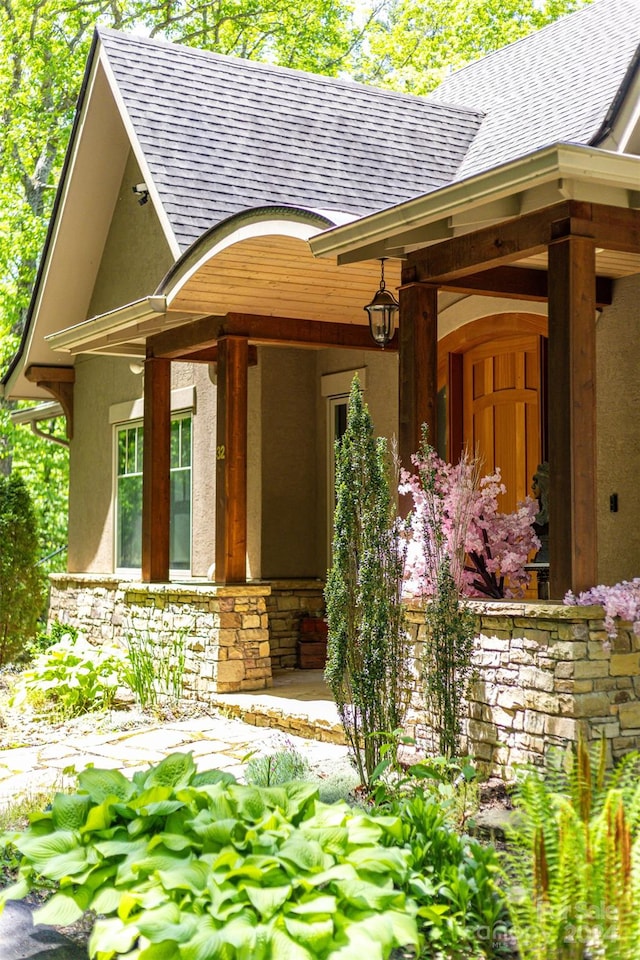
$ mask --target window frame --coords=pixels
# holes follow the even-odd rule
[[[142,428],[142,436],[144,444],[144,420],[139,415],[131,419],[112,419],[113,432],[112,451],[113,449],[112,529],[113,570],[118,575],[133,577],[141,575],[141,566],[123,566],[119,564],[119,552],[120,546],[118,534],[119,518],[119,482],[121,478],[119,471],[119,436],[121,431]],[[193,561],[193,489],[194,467],[193,459],[194,439],[194,409],[171,409],[171,424],[189,418],[191,425],[189,444],[189,467],[170,467],[170,473],[189,469],[189,556],[188,567],[180,568],[170,567],[169,574],[172,581],[192,577]],[[122,476],[143,475],[139,474],[126,474]]]

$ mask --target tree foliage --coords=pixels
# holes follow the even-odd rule
[[[395,520],[395,504],[391,495],[386,440],[374,440],[372,422],[356,376],[351,387],[346,433],[336,445],[336,503],[332,566],[329,572],[325,591],[328,626],[328,657],[325,675],[334,697],[363,783],[369,783],[381,757],[380,749],[390,733],[401,727],[408,703],[409,689],[408,666],[408,639],[404,625],[401,595],[404,566],[404,547]]]
[[[591,0],[426,0],[389,0],[371,25],[359,55],[356,70],[357,78],[373,84],[415,94],[426,94],[442,81],[447,73],[521,38],[584,5]]]
[[[14,472],[7,478],[0,478],[0,666],[8,662],[21,652],[35,635],[38,619],[42,612],[43,598],[43,586],[42,577],[36,565],[39,551],[36,516],[26,484],[19,474]]]

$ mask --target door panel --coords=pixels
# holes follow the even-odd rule
[[[499,504],[500,510],[511,511],[530,491],[531,480],[541,458],[540,427],[540,337],[531,333],[495,339],[469,348],[463,355],[463,432],[465,444],[481,457],[481,474],[493,473],[498,466],[507,489]]]

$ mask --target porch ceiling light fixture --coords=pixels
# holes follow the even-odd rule
[[[380,287],[370,304],[364,307],[368,314],[370,332],[373,340],[383,348],[393,337],[396,317],[399,309],[399,304],[391,292],[385,288],[384,267],[385,258],[381,258],[381,278]]]

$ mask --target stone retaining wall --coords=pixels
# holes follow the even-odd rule
[[[78,627],[90,640],[125,643],[127,636],[138,635],[151,639],[160,655],[164,643],[183,630],[185,639],[184,696],[206,700],[211,693],[262,689],[271,685],[272,680],[267,605],[270,589],[269,585],[223,587],[210,584],[145,584],[101,576],[52,574],[49,618]]]
[[[267,611],[269,619],[269,632],[271,648],[271,662],[273,670],[296,667],[298,663],[297,654],[297,644],[300,633],[300,622],[303,617],[314,617],[321,616],[324,609],[323,582],[318,580],[271,581],[271,592],[267,599]]]
[[[581,735],[590,740],[605,736],[610,760],[640,746],[640,639],[632,633],[630,624],[620,623],[617,637],[610,641],[605,631],[601,607],[574,607],[554,604],[472,601],[470,605],[477,618],[477,636],[474,660],[476,675],[470,691],[466,728],[467,748],[491,773],[511,778],[517,764],[541,764],[549,748],[576,742]],[[423,711],[421,694],[415,694],[410,723],[419,748],[433,749],[433,732]],[[421,647],[427,637],[423,611],[414,603],[408,613],[416,654],[416,665],[421,662]]]

